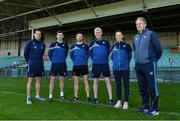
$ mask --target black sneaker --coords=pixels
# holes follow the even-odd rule
[[[60,96],[60,100],[65,100],[65,96]]]
[[[150,111],[146,113],[145,114],[145,115],[154,116],[159,115],[159,111],[155,110],[154,111]]]
[[[86,100],[87,103],[90,103],[91,102],[90,97],[87,97]]]
[[[110,99],[109,102],[110,105],[114,106],[114,100],[112,99]]]
[[[53,102],[53,98],[48,98],[49,103],[50,102]]]
[[[76,101],[78,101],[78,97],[75,97],[74,95],[73,99],[74,103]]]
[[[38,96],[40,97],[36,97],[36,100],[39,101],[46,101],[46,99],[42,97]]]
[[[154,116],[159,115],[159,112],[157,108],[151,107],[148,112],[145,113],[145,115],[150,115]]]
[[[93,104],[96,104],[94,105],[98,104],[98,99],[96,98],[93,99]]]

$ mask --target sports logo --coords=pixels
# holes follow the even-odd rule
[[[34,49],[37,49],[37,46],[35,44]]]
[[[150,72],[150,75],[153,75],[153,72]]]

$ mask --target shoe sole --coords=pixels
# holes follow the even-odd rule
[[[159,112],[158,112],[152,115],[156,116],[159,115]]]
[[[153,114],[149,113],[143,113],[147,116],[155,116],[159,115],[159,112],[157,112]]]
[[[121,108],[124,110],[126,110],[130,107],[126,108]]]
[[[51,99],[49,100],[48,98],[48,102],[53,102],[53,99]]]
[[[122,107],[115,107],[114,105],[114,108],[119,109]]]
[[[42,100],[40,99],[36,99],[36,101],[46,101],[46,99]]]
[[[32,101],[26,101],[27,106],[28,105],[32,104]]]

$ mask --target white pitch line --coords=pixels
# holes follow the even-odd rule
[[[79,100],[76,102],[70,101],[72,100],[66,100],[68,99],[64,100],[61,100],[57,98],[54,98],[55,101],[59,101],[63,102],[67,103],[65,102],[70,103],[78,103],[91,105],[98,106],[109,107],[113,107],[111,105],[107,104],[102,104],[102,103],[95,105],[91,103],[88,103],[84,101]],[[1,94],[8,94],[13,95],[26,96],[26,94],[17,92],[7,91],[0,91]],[[168,114],[173,115],[180,116],[180,112],[170,112],[160,111],[160,114]],[[136,111],[139,109],[135,108],[129,108],[128,110]]]
[[[5,94],[13,94],[21,96],[25,96],[27,94],[17,92],[7,91],[0,91],[0,93]]]
[[[95,105],[94,104],[85,102],[80,100],[76,102],[73,102],[69,100],[65,100],[68,102],[73,103],[79,103],[91,105],[98,106],[109,107],[113,107],[111,105],[107,104],[101,104],[103,103]],[[178,112],[168,112],[160,111],[160,115],[162,112],[164,114],[168,114],[180,116],[180,113]],[[138,111],[138,109],[136,108],[130,108],[127,110]],[[63,102],[65,101],[60,100]],[[58,99],[57,98],[57,100],[58,100]]]

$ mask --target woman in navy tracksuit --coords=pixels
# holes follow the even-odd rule
[[[115,35],[116,41],[112,47],[111,50],[111,58],[113,62],[113,72],[116,83],[116,91],[118,100],[115,106],[113,107],[118,108],[120,108],[122,106],[121,97],[121,78],[123,79],[124,85],[124,89],[125,101],[122,108],[124,109],[128,109],[129,105],[128,106],[129,90],[129,84],[130,68],[129,66],[132,55],[132,50],[130,45],[126,43],[123,39],[124,36],[122,32],[120,31],[116,31]]]

